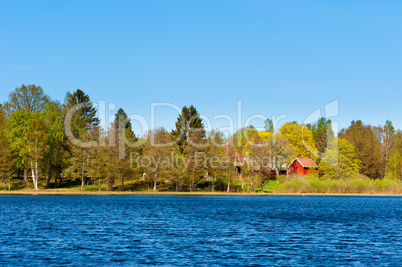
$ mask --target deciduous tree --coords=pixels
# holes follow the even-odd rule
[[[9,100],[5,103],[4,108],[7,113],[10,114],[14,111],[18,110],[25,109],[31,112],[36,112],[40,113],[45,107],[49,101],[49,97],[45,94],[42,88],[33,84],[27,85],[22,84],[21,86],[16,88],[14,91],[9,94]]]
[[[143,162],[149,163],[147,167],[149,171],[148,170],[148,175],[152,175],[153,185],[153,191],[157,191],[157,181],[162,178],[164,173],[168,172],[172,165],[171,158],[172,160],[171,153],[174,150],[170,144],[172,139],[170,134],[163,128],[159,128],[149,132],[144,146],[142,156],[146,158]]]
[[[51,176],[53,168],[54,163],[57,162],[62,153],[58,153],[62,148],[61,142],[63,141],[64,137],[64,126],[63,115],[64,113],[62,105],[59,103],[54,101],[50,101],[44,109],[42,113],[42,117],[45,122],[45,129],[49,137],[48,140],[48,149],[46,157],[47,159],[48,171],[47,188],[49,188]],[[54,158],[54,156],[57,156],[55,161]]]
[[[376,137],[374,130],[372,126],[363,124],[359,119],[358,121],[352,121],[350,126],[346,129],[342,129],[339,134],[339,138],[345,139],[355,147],[355,151],[358,158],[360,162],[360,173],[365,175],[371,178],[381,178],[382,173],[381,158],[381,144]]]
[[[323,171],[324,175],[323,177],[329,179],[342,179],[357,178],[360,169],[359,165],[359,161],[355,152],[354,146],[346,140],[341,138],[339,139],[333,139],[330,144],[324,155],[323,159],[320,161],[319,168]]]
[[[15,158],[11,149],[10,143],[6,136],[6,135],[9,130],[5,118],[5,114],[0,104],[0,179],[4,181],[5,190],[7,190],[7,182],[9,183],[8,187],[10,190],[11,184],[11,178],[14,171],[13,164],[14,166]]]
[[[45,129],[45,121],[41,116],[36,118],[32,119],[29,130],[27,139],[28,155],[30,159],[30,163],[32,178],[34,185],[34,189],[38,191],[38,181],[40,177],[41,166],[41,160],[43,159],[44,155],[48,149],[48,139],[49,135],[47,133]]]
[[[334,133],[332,129],[332,123],[330,119],[327,119],[323,117],[322,117],[316,122],[318,123],[311,124],[307,124],[306,126],[312,133],[317,149],[320,154],[324,153],[327,147],[331,141],[334,137]]]
[[[294,150],[293,158],[299,157],[306,158],[311,158],[315,160],[317,159],[317,154],[316,156],[317,149],[311,132],[305,125],[299,124],[296,122],[290,122],[283,125],[279,130],[283,137],[287,139],[293,146]]]

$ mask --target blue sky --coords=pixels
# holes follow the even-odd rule
[[[72,1],[0,1],[0,102],[6,101],[9,92],[23,83],[40,85],[52,98],[63,101],[66,92],[79,88],[90,95],[94,103],[103,100],[122,108],[129,114],[137,113],[149,120],[152,102],[168,102],[180,107],[193,104],[200,112],[210,118],[214,128],[224,126],[226,121],[211,119],[217,114],[228,114],[236,122],[238,101],[242,102],[242,122],[255,113],[267,116],[286,114],[286,119],[280,122],[293,121],[302,122],[312,112],[335,100],[339,100],[339,116],[334,118],[341,128],[349,125],[350,121],[360,119],[367,123],[375,125],[383,124],[387,118],[402,130],[402,15],[402,1],[282,1],[242,0],[124,1]],[[158,108],[156,112],[155,124],[171,130],[178,115],[172,108]],[[260,127],[262,122],[254,119],[253,124]],[[140,124],[134,122],[138,133]]]

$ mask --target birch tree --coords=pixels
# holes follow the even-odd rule
[[[34,187],[35,190],[38,190],[38,181],[40,177],[41,166],[41,161],[48,148],[47,140],[49,136],[45,130],[45,122],[43,118],[39,117],[32,120],[30,129],[28,135],[28,153],[30,160],[30,165]]]

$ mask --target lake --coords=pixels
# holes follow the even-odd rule
[[[349,266],[374,265],[402,265],[402,197],[294,196],[0,196],[0,241],[0,265],[70,265],[74,266],[107,265],[235,265],[345,265]]]

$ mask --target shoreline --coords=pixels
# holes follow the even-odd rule
[[[61,191],[41,191],[43,190],[36,191],[32,190],[14,191],[5,191],[0,191],[0,196],[3,195],[63,195],[86,196],[108,196],[131,195],[147,195],[170,196],[398,196],[402,197],[402,194],[374,193],[371,194],[367,193],[304,193],[245,193],[229,192],[231,193],[223,192],[143,192],[139,191],[127,192],[123,192],[89,191],[77,192]]]

